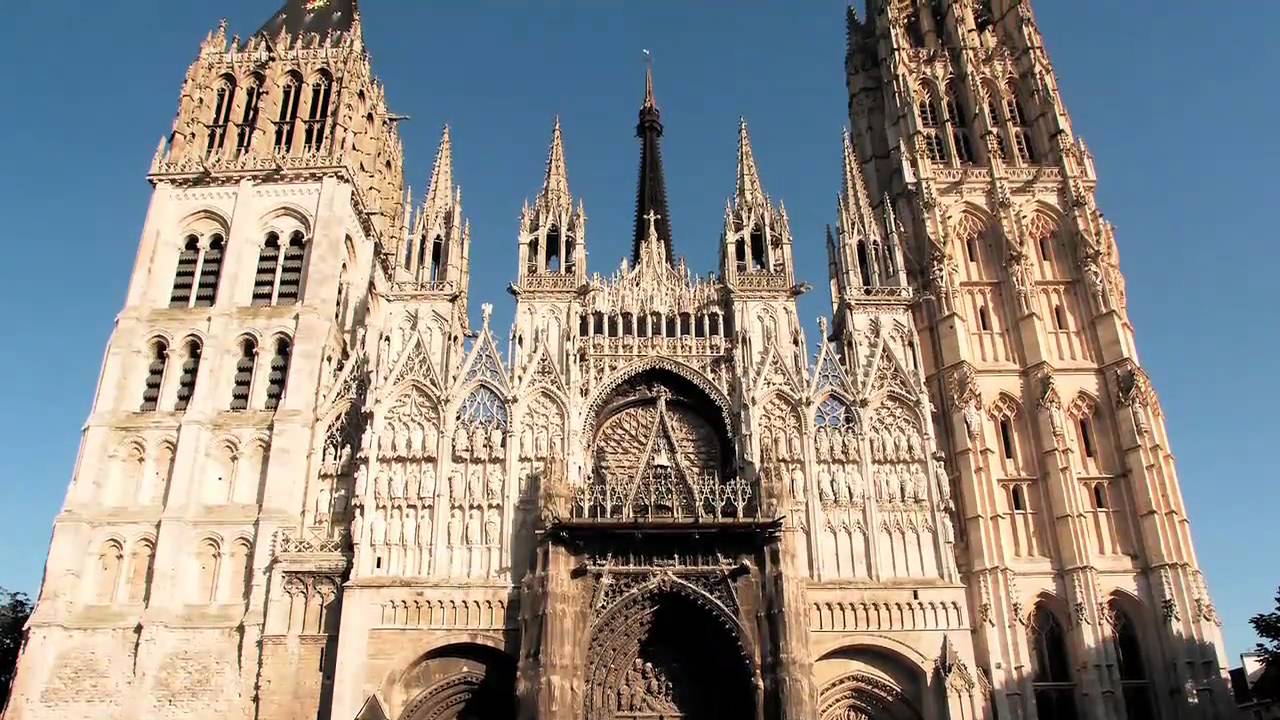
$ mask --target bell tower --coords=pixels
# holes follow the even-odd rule
[[[957,557],[976,613],[978,662],[991,677],[997,715],[1006,718],[1033,717],[1046,708],[1097,708],[1098,717],[1209,717],[1228,712],[1219,624],[1195,559],[1158,399],[1136,353],[1113,229],[1096,206],[1094,161],[1075,134],[1029,1],[870,1],[865,20],[849,9],[848,85],[854,149],[870,193],[898,218],[906,273],[929,393],[936,403],[934,419],[964,522],[957,535]],[[876,262],[868,274],[859,248],[855,258],[839,251],[832,265],[863,284],[876,282]]]

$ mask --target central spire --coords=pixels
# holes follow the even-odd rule
[[[663,245],[663,255],[668,263],[672,262],[673,252],[664,175],[661,158],[660,141],[663,131],[660,114],[654,97],[652,63],[646,66],[645,98],[639,113],[639,120],[636,131],[641,143],[641,154],[638,183],[633,250],[633,262],[639,263],[642,246],[648,242],[650,215],[656,216],[653,221],[656,239]]]

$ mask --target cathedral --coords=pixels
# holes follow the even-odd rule
[[[213,30],[184,77],[173,130],[158,146],[147,177],[154,188],[124,306],[114,327],[5,716],[10,720],[713,720],[1132,720],[1231,717],[1219,620],[1199,570],[1159,399],[1138,359],[1114,230],[1096,207],[1094,160],[1075,133],[1028,0],[875,0],[847,13],[847,48],[848,132],[830,150],[844,174],[826,238],[793,238],[787,212],[766,193],[744,121],[715,273],[695,272],[682,261],[665,191],[662,118],[651,69],[637,90],[639,170],[631,254],[613,266],[589,268],[585,203],[572,193],[561,127],[553,124],[542,186],[520,212],[513,272],[514,327],[494,328],[488,303],[470,325],[472,241],[445,128],[423,200],[408,198],[397,121],[371,65],[355,0],[291,0],[246,40]],[[795,243],[827,251],[832,314],[806,330],[795,301],[811,287],[795,276]]]

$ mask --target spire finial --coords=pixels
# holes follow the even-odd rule
[[[861,165],[848,128],[842,134],[844,159],[843,176],[844,185],[843,192],[843,199],[845,207],[855,215],[855,220],[865,223],[869,220],[871,203],[861,170]]]
[[[747,125],[745,118],[740,117],[738,147],[736,196],[737,202],[741,206],[757,204],[763,201],[764,195],[753,153]]]
[[[567,172],[565,160],[560,120],[557,115],[554,123],[552,140],[548,154],[545,177],[542,192],[542,199],[549,203],[558,203],[567,202],[570,196],[567,178]]]
[[[646,110],[657,110],[656,100],[654,94],[653,67],[653,60],[651,51],[645,48],[643,51],[646,61],[646,70],[645,99],[642,107]]]
[[[448,204],[453,199],[454,191],[452,172],[452,160],[451,133],[448,124],[443,126],[442,134],[433,169],[425,204],[429,209]]]

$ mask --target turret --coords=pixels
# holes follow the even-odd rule
[[[764,191],[754,157],[746,121],[742,119],[739,124],[735,193],[726,206],[721,260],[723,277],[734,290],[758,290],[791,291],[794,285],[794,271],[791,233],[785,207],[774,205]]]
[[[408,244],[399,260],[401,264],[395,271],[394,278],[397,283],[408,283],[418,291],[453,294],[466,290],[469,274],[469,224],[462,215],[461,189],[454,185],[451,136],[449,128],[444,126],[427,193],[413,220]]]
[[[574,290],[586,281],[585,211],[580,201],[575,209],[568,183],[561,127],[558,117],[554,126],[543,185],[532,206],[526,203],[521,212],[519,263],[517,287],[531,289],[551,289]]]

